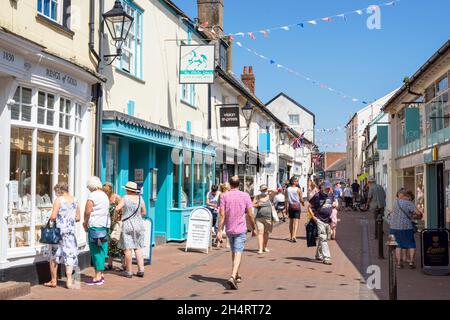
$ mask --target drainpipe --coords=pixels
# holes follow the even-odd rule
[[[101,173],[102,155],[102,124],[103,102],[103,84],[98,82],[96,90],[96,124],[95,147],[94,174],[100,178]],[[104,0],[100,0],[99,3],[99,57],[98,68],[97,70],[100,75],[103,75],[104,65],[104,52],[103,48],[104,40],[104,31],[103,16],[102,16],[104,9]],[[93,0],[91,3],[91,13],[93,9]],[[94,15],[92,13],[92,18]]]
[[[90,0],[90,4],[89,23],[89,49],[96,59],[98,64],[100,62],[100,58],[94,47],[94,40],[95,24],[94,20],[95,12],[95,0]]]

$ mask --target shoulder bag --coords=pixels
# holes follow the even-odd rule
[[[402,208],[399,202],[400,201],[397,201],[397,205],[400,210],[407,218],[407,219],[411,221],[413,228],[413,232],[416,233],[418,232],[418,223],[414,221],[413,221],[412,217],[409,216]]]
[[[40,243],[47,244],[59,244],[62,238],[61,231],[56,225],[56,220],[53,224],[53,226],[50,226],[50,221],[49,219],[47,223],[45,226],[41,227],[41,234]]]
[[[110,236],[112,240],[118,242],[120,239],[122,233],[123,223],[124,222],[130,219],[136,215],[140,208],[141,198],[139,195],[139,200],[137,208],[134,213],[130,216],[116,223]]]
[[[271,203],[272,213],[272,221],[275,221],[273,222],[278,223],[280,220],[279,219],[277,210],[276,210],[274,205],[272,204]]]
[[[95,243],[101,248],[102,244],[108,241],[108,232],[109,234],[108,225],[108,221],[110,217],[110,214],[108,210],[107,215],[106,224],[103,230],[95,230],[89,229],[88,233],[90,242]]]

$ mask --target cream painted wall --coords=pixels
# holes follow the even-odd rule
[[[16,1],[2,0],[0,3],[0,26],[6,28],[10,31],[45,47],[47,51],[63,58],[82,65],[95,71],[95,61],[90,59],[88,43],[89,41],[89,0],[72,0],[71,13],[71,30],[74,32],[73,37],[60,29],[38,19],[37,0],[24,0]]]
[[[192,107],[180,101],[181,95],[181,87],[178,79],[180,40],[188,41],[188,26],[158,0],[137,0],[133,2],[144,10],[143,15],[143,80],[136,79],[118,70],[114,64],[104,70],[109,80],[106,86],[105,109],[118,111],[127,113],[127,105],[129,100],[133,100],[135,104],[135,116],[147,121],[186,132],[186,122],[190,120],[192,129],[191,133],[200,137],[207,138],[207,127],[208,87],[204,84],[196,85],[196,106]],[[196,34],[192,33],[192,44],[201,43]],[[104,2],[106,7],[112,6],[114,0],[108,0]],[[115,49],[111,46],[110,50]]]

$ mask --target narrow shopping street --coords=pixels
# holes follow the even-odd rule
[[[146,278],[126,279],[113,272],[107,274],[105,285],[100,287],[89,287],[82,283],[80,290],[68,290],[64,288],[64,282],[60,282],[58,288],[51,289],[40,286],[32,287],[31,294],[20,299],[89,300],[93,299],[144,300],[167,300],[171,299],[192,300],[200,299],[229,300],[365,300],[388,299],[387,260],[378,260],[376,243],[373,239],[373,227],[369,213],[355,212],[345,212],[340,215],[340,222],[337,241],[329,242],[333,260],[333,266],[326,266],[314,260],[314,248],[306,248],[304,223],[306,217],[302,217],[298,240],[296,244],[286,241],[288,230],[288,223],[280,223],[274,230],[269,243],[271,252],[261,256],[257,255],[255,237],[248,242],[242,266],[243,281],[238,291],[229,291],[226,281],[231,266],[229,249],[214,249],[208,254],[192,252],[185,253],[183,244],[169,244],[154,248],[154,265],[146,267]],[[398,272],[399,299],[450,299],[450,284],[446,277],[431,277],[420,274],[420,270],[403,269]],[[368,275],[363,272],[372,264],[379,265],[382,271],[382,290],[368,290],[365,280]],[[92,270],[88,269],[83,272],[83,277],[92,275]]]

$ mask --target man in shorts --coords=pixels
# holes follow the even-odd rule
[[[240,181],[238,176],[235,176],[230,179],[231,190],[221,196],[219,211],[219,225],[217,233],[217,240],[219,243],[222,239],[222,231],[225,224],[225,226],[227,237],[229,241],[232,254],[232,272],[231,276],[227,282],[232,290],[238,290],[238,285],[242,280],[239,270],[243,251],[245,247],[247,228],[246,215],[252,226],[252,236],[256,236],[256,226],[253,214],[253,205],[250,196],[246,193],[239,190]]]

